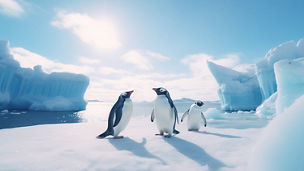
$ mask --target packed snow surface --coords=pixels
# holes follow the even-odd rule
[[[219,86],[218,93],[222,105],[222,109],[227,111],[246,110],[255,110],[262,102],[262,96],[261,92],[257,78],[254,74],[246,73],[242,73],[216,64],[211,62],[207,62],[209,68],[216,80]]]
[[[52,73],[48,74],[42,71],[41,66],[35,66],[34,69],[26,68],[21,68],[18,62],[14,60],[9,50],[9,45],[8,41],[0,41],[0,109],[21,109],[51,111],[58,111],[81,110],[85,109],[86,103],[83,97],[89,83],[89,79],[84,75],[68,73]]]
[[[304,126],[303,121],[304,123],[304,95],[299,98],[289,107],[282,113],[277,115],[269,124],[265,129],[262,137],[258,142],[255,148],[253,149],[250,163],[247,170],[258,171],[284,171],[289,170],[296,171],[300,171],[304,170],[304,147],[303,149],[304,136],[303,132]]]
[[[223,112],[217,111],[224,115],[222,119],[207,119],[207,127],[202,129],[198,132],[188,132],[186,123],[177,124],[177,128],[181,133],[171,138],[167,138],[153,135],[158,132],[155,123],[150,123],[150,114],[152,106],[145,107],[134,104],[134,112],[128,126],[121,134],[126,137],[122,139],[114,139],[110,137],[103,139],[94,138],[107,128],[107,117],[112,104],[94,102],[88,104],[87,110],[78,113],[87,122],[83,123],[63,124],[41,125],[26,127],[18,127],[10,129],[0,129],[1,148],[0,149],[0,165],[2,170],[105,170],[219,170],[243,170],[247,167],[248,155],[262,129],[267,122],[249,113],[243,113],[223,114]],[[11,114],[11,112],[6,111],[0,112],[0,116],[26,117],[32,113]],[[66,114],[53,122],[60,122],[64,119],[75,121],[73,117]],[[51,115],[44,113],[46,117]],[[51,121],[50,117],[46,120]],[[55,117],[59,117],[58,113]],[[27,121],[32,119],[28,118]]]
[[[274,69],[274,63],[281,60],[288,59],[293,59],[297,58],[304,57],[304,39],[300,39],[297,43],[294,41],[289,41],[281,44],[269,50],[267,54],[266,53],[265,58],[256,64],[257,76],[259,83],[263,93],[264,99],[266,99],[277,90],[277,86],[276,81]]]

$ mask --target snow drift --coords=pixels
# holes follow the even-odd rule
[[[277,93],[278,92],[274,93],[259,106],[257,107],[256,111],[256,115],[261,118],[264,118],[271,119],[275,116],[276,110],[276,103],[277,97]]]
[[[222,105],[222,109],[227,111],[244,110],[256,110],[257,106],[261,104],[262,100],[262,96],[257,78],[254,74],[244,73],[239,72],[219,65],[213,63],[208,61],[208,66],[211,72],[215,78],[219,86],[218,93]]]
[[[293,41],[289,41],[281,44],[280,45],[269,50],[265,56],[265,58],[256,64],[256,68],[257,76],[259,83],[263,93],[264,99],[266,99],[270,96],[275,92],[277,91],[277,87],[274,68],[274,63],[281,60],[286,59],[293,59],[301,57],[304,57],[304,39],[300,39],[297,43]]]
[[[59,111],[82,110],[86,108],[86,103],[83,97],[89,83],[89,78],[81,74],[63,73],[54,73],[48,74],[43,72],[40,66],[35,66],[34,69],[26,68],[21,68],[18,62],[14,59],[10,53],[8,41],[0,41],[0,109],[32,110],[55,111]]]
[[[275,118],[266,128],[263,136],[252,152],[252,156],[248,166],[248,170],[257,171],[271,171],[269,170],[282,171],[290,170],[297,171],[304,170],[304,147],[303,149],[304,136],[303,132],[304,126],[303,124],[304,120],[304,94],[293,103],[293,104],[282,113]]]

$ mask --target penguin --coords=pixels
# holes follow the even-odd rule
[[[188,114],[188,121],[187,123],[188,131],[198,131],[202,125],[201,119],[203,120],[204,126],[205,128],[207,125],[207,124],[206,120],[202,111],[202,106],[205,104],[201,101],[199,100],[192,104],[190,108],[190,109],[187,110],[183,115],[181,119],[181,123]]]
[[[154,102],[154,106],[151,115],[151,122],[153,122],[155,118],[157,125],[157,127],[160,133],[155,135],[159,135],[163,136],[165,132],[166,133],[165,137],[170,138],[173,134],[180,134],[178,133],[180,132],[175,129],[176,121],[178,122],[178,114],[175,106],[171,98],[169,93],[165,88],[162,87],[158,88],[153,88],[157,95],[157,97]]]
[[[131,90],[133,91],[128,91],[121,94],[118,99],[117,101],[112,108],[109,115],[108,120],[108,126],[107,130],[103,133],[97,136],[97,138],[101,139],[106,137],[110,135],[114,136],[115,139],[122,138],[124,137],[122,136],[118,136],[120,132],[124,130],[126,127],[129,121],[133,111],[133,104],[131,99],[130,98],[131,94],[135,91]]]

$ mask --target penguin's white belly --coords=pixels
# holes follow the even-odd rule
[[[200,129],[200,128],[202,124],[201,111],[195,109],[191,109],[189,112],[187,124],[188,129]]]
[[[175,119],[172,109],[166,97],[161,95],[159,95],[155,101],[154,107],[154,111],[156,123],[158,128],[160,132],[165,132],[171,134],[173,133],[173,127]]]
[[[120,121],[117,126],[114,127],[114,136],[117,136],[120,132],[124,130],[129,122],[130,119],[133,111],[133,105],[131,100],[130,99],[126,99],[124,103],[124,105],[122,109],[122,116]]]

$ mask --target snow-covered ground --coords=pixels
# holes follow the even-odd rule
[[[177,128],[181,133],[169,139],[154,135],[157,131],[155,123],[151,123],[149,113],[147,113],[150,109],[147,105],[144,110],[134,106],[134,114],[127,128],[121,133],[126,137],[122,139],[112,139],[111,137],[104,139],[96,139],[95,137],[106,129],[108,112],[111,104],[89,103],[87,110],[84,112],[80,112],[80,116],[88,122],[78,123],[54,124],[39,125],[4,129],[0,129],[0,138],[1,142],[0,153],[0,170],[109,170],[222,170],[246,170],[247,165],[251,151],[258,138],[261,134],[264,126],[267,124],[267,120],[258,118],[251,112],[226,114],[219,120],[215,120],[209,119],[207,128],[202,128],[200,132],[188,132],[186,129],[186,122],[180,123]],[[0,116],[11,115],[10,113],[2,112]],[[22,113],[18,115],[26,115],[26,113]]]

